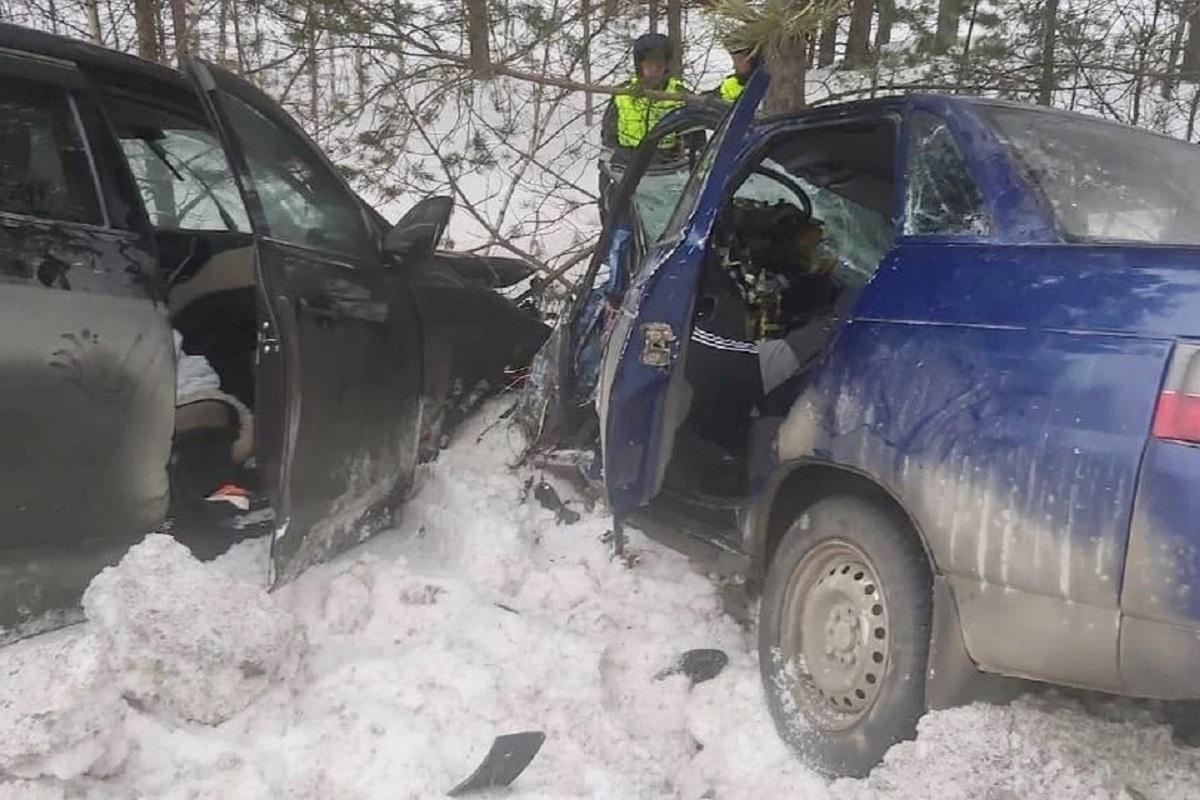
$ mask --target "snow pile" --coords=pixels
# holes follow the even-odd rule
[[[73,778],[92,769],[102,773],[114,767],[125,756],[120,726],[125,710],[106,657],[106,644],[90,632],[76,627],[26,640],[0,650],[0,732],[0,776]]]
[[[1051,694],[1044,697],[1025,697],[1008,706],[977,705],[928,715],[920,723],[918,740],[894,746],[881,765],[865,781],[840,781],[833,784],[834,794],[846,800],[927,800],[931,797],[953,800],[1040,798],[1113,798],[1117,800],[1200,799],[1200,751],[1173,747],[1168,726],[1157,724],[1148,710],[1138,708],[1133,701],[1116,700],[1088,715],[1079,702]]]
[[[84,611],[97,635],[103,640],[124,697],[137,706],[213,725],[246,708],[271,685],[295,675],[304,646],[303,635],[293,617],[279,608],[262,586],[233,579],[198,562],[185,547],[168,536],[155,533],[133,548],[117,566],[109,568],[94,579],[83,598]]]
[[[89,625],[0,651],[0,671],[6,675],[0,701],[0,772],[49,778],[0,785],[0,797],[311,798],[438,798],[472,772],[497,734],[539,729],[548,735],[542,751],[505,795],[523,800],[576,798],[925,800],[929,798],[1170,800],[1200,798],[1200,751],[1177,748],[1144,704],[1118,700],[1094,709],[1052,694],[1000,708],[978,706],[929,715],[917,742],[898,745],[867,780],[828,783],[795,759],[774,733],[760,683],[753,636],[724,613],[720,589],[682,557],[630,532],[639,561],[632,569],[609,559],[608,518],[561,491],[582,519],[567,526],[527,496],[528,473],[508,469],[517,449],[502,427],[488,429],[501,408],[493,407],[461,428],[458,442],[427,468],[400,526],[266,597],[262,590],[268,542],[246,542],[211,564],[198,564],[168,538],[151,537],[89,589]],[[685,676],[659,674],[691,648],[719,648],[730,663],[713,679],[693,686]]]

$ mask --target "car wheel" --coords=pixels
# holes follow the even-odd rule
[[[794,522],[777,549],[764,586],[759,635],[760,664],[770,710],[781,735],[799,756],[826,774],[859,777],[868,773],[894,743],[912,738],[925,707],[924,689],[930,639],[932,579],[926,556],[906,522],[862,496],[837,495],[815,502]]]

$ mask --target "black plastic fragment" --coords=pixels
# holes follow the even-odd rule
[[[546,509],[555,513],[559,524],[573,524],[579,521],[581,517],[579,513],[569,508],[561,499],[553,487],[547,482],[543,480],[533,487],[534,498]]]
[[[449,796],[455,797],[489,788],[508,785],[520,775],[532,761],[540,750],[546,737],[543,731],[527,731],[497,736],[489,751],[479,766],[471,776],[448,792]]]
[[[694,685],[713,679],[723,671],[729,660],[728,656],[723,651],[715,649],[694,649],[685,652],[669,667],[655,675],[655,680],[662,680],[671,675],[678,674],[686,675]]]

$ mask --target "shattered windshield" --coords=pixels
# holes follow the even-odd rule
[[[1027,179],[1042,191],[1054,213],[1060,231],[1069,239],[1200,245],[1200,150],[1194,145],[1145,131],[1063,113],[999,107],[984,107],[980,110],[1004,139]]]
[[[861,286],[871,278],[892,242],[893,227],[890,221],[880,213],[790,172],[782,165],[771,159],[764,159],[761,166],[786,177],[807,195],[812,205],[813,218],[822,223],[828,243],[839,255],[839,276],[846,285]],[[783,183],[762,172],[752,172],[733,194],[739,198],[771,203],[784,202],[800,208],[801,203],[793,191]]]
[[[690,173],[686,165],[678,170],[644,174],[634,191],[633,202],[635,215],[641,224],[645,242],[655,242],[662,235],[688,181]]]

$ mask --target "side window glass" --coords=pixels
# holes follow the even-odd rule
[[[904,232],[911,235],[930,234],[987,235],[992,231],[989,218],[981,193],[969,175],[964,159],[944,121],[929,113],[917,112],[911,117],[907,192]]]
[[[166,128],[131,138],[122,137],[121,144],[152,224],[158,228],[250,232],[249,221],[221,144],[213,134],[199,129]]]
[[[367,236],[359,207],[343,186],[302,140],[264,116],[252,106],[226,93],[224,98],[231,122],[244,149],[254,183],[263,206],[272,237],[294,244],[369,258],[373,253],[372,240]]]
[[[6,75],[0,85],[0,211],[60,221],[94,224],[102,224],[94,177],[85,146],[65,90],[53,86]]]

